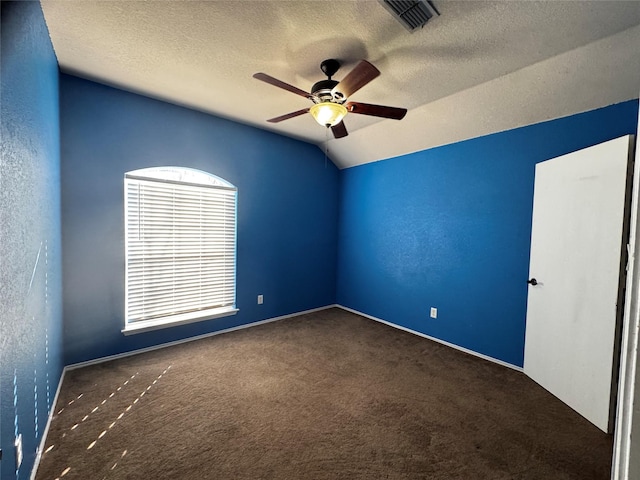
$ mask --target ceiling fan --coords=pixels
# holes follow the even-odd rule
[[[275,123],[302,115],[309,112],[319,124],[331,128],[335,138],[341,138],[349,135],[343,120],[347,113],[351,113],[400,120],[406,115],[407,109],[401,108],[348,101],[348,97],[380,75],[380,71],[366,60],[362,60],[339,82],[330,78],[340,69],[340,61],[333,59],[323,60],[320,66],[321,70],[327,75],[328,79],[316,82],[309,93],[275,78],[263,73],[255,73],[253,77],[269,84],[283,89],[311,100],[314,104],[310,107],[293,112],[267,120],[268,122]]]

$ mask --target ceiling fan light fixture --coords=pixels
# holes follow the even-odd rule
[[[320,125],[329,127],[339,124],[348,112],[347,108],[341,104],[330,102],[321,102],[313,105],[309,111],[314,118]]]

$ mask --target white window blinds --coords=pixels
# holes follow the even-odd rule
[[[200,171],[172,168],[139,170],[125,174],[126,293],[126,327],[138,328],[142,324],[159,324],[187,321],[198,318],[215,316],[235,309],[236,189],[225,181]],[[148,178],[155,175],[162,178]]]

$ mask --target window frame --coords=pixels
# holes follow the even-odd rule
[[[183,167],[166,166],[164,167],[153,167],[126,172],[124,176],[125,278],[125,294],[124,327],[121,332],[126,335],[229,316],[234,315],[240,310],[236,307],[237,297],[237,188],[229,182],[219,177],[204,171]],[[164,186],[168,184],[177,185],[187,190],[192,186],[194,192],[200,191],[201,195],[207,189],[220,191],[233,192],[232,214],[233,218],[233,233],[224,232],[222,246],[225,255],[232,251],[232,304],[209,308],[204,308],[144,318],[137,318],[130,316],[130,274],[130,265],[135,254],[130,254],[131,249],[135,250],[136,246],[130,244],[130,228],[129,189],[130,185],[140,185],[146,183]],[[221,277],[224,281],[222,289],[229,288],[229,271],[224,266]],[[224,211],[217,220],[223,223],[228,222],[229,218],[228,212]],[[220,200],[219,204],[228,208],[229,195],[225,194],[226,199]],[[138,207],[138,213],[133,215],[138,221],[137,228],[140,229],[141,212]],[[201,238],[207,231],[198,230],[198,237]],[[172,270],[171,278],[174,282],[175,270]],[[139,206],[142,198],[138,196],[137,200]],[[175,258],[175,250],[170,253]],[[230,243],[232,237],[232,249]]]

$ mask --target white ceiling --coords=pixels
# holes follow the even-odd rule
[[[327,131],[306,114],[274,125],[264,120],[310,106],[309,100],[251,78],[254,73],[261,71],[309,92],[312,84],[324,77],[318,66],[325,58],[338,58],[344,65],[334,78],[339,80],[362,58],[377,66],[382,75],[351,96],[351,100],[409,108],[402,122],[350,114],[344,119],[350,136],[328,141],[329,156],[342,168],[395,156],[605,106],[640,96],[640,1],[433,1],[440,14],[420,30],[410,34],[375,0],[345,1],[220,0],[204,1],[95,1],[41,0],[54,48],[62,71],[311,142],[324,149]]]

